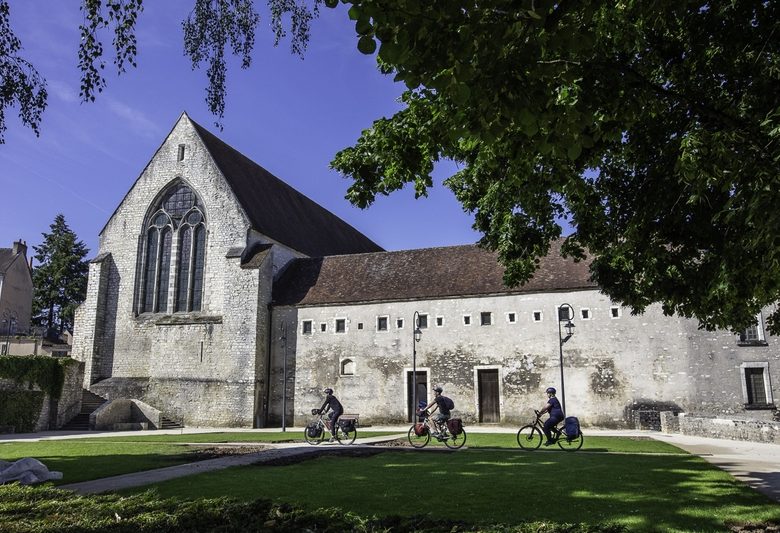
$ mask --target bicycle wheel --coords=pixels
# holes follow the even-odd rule
[[[543,438],[541,431],[533,425],[527,425],[520,429],[517,434],[517,442],[520,447],[525,450],[533,450],[538,449],[541,445]]]
[[[325,432],[323,428],[320,428],[320,432],[318,437],[311,437],[308,433],[308,427],[304,431],[304,437],[306,442],[311,445],[317,445],[321,443],[324,439]]]
[[[579,450],[583,446],[584,440],[584,436],[580,430],[577,437],[570,439],[565,436],[566,435],[561,434],[558,439],[558,446],[565,451],[573,452]]]
[[[339,443],[343,445],[351,445],[355,441],[357,433],[356,428],[351,431],[344,431],[340,426],[336,432],[336,437]]]
[[[424,433],[421,435],[417,435],[415,432],[415,426],[413,425],[410,429],[408,433],[408,438],[409,442],[413,447],[418,448],[422,448],[428,444],[430,440],[430,433],[427,427],[424,428]]]
[[[466,440],[466,434],[465,430],[461,430],[461,432],[457,436],[449,435],[444,441],[446,446],[451,449],[459,449],[465,444]]]

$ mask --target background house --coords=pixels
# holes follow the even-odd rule
[[[32,275],[31,268],[26,255],[28,245],[20,240],[13,243],[12,248],[0,248],[0,335],[5,341],[7,336],[21,333],[27,333],[30,327],[33,294]]]

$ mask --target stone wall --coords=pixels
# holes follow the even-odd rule
[[[424,301],[275,309],[274,328],[283,322],[297,334],[288,341],[287,403],[289,417],[299,424],[309,418],[309,410],[322,402],[321,388],[332,385],[347,411],[358,412],[366,423],[399,422],[407,419],[407,377],[412,368],[412,318],[415,311],[427,314],[428,325],[416,347],[417,370],[427,374],[427,392],[439,383],[455,401],[457,414],[470,424],[480,420],[478,372],[493,369],[498,371],[500,423],[520,424],[545,403],[544,388],[555,385],[561,397],[557,307],[565,302],[575,307],[575,333],[563,346],[566,408],[569,415],[578,416],[584,426],[611,427],[660,426],[658,411],[668,410],[694,412],[716,408],[745,412],[740,363],[756,357],[768,360],[774,383],[780,382],[780,358],[773,342],[759,350],[741,351],[733,334],[700,332],[693,321],[663,315],[659,306],[651,306],[644,315],[633,316],[594,289],[573,292],[528,294]],[[273,420],[281,420],[283,344],[274,341],[270,389]],[[388,331],[377,331],[377,317],[387,317]],[[480,325],[481,312],[491,312],[491,325]],[[335,332],[336,320],[345,319],[345,332]],[[311,320],[312,334],[303,334],[302,322]],[[352,375],[344,375],[342,365],[349,359]],[[634,419],[636,410],[650,413]]]
[[[683,413],[676,417],[669,413],[663,413],[663,419],[662,430],[667,433],[680,433],[686,435],[735,440],[773,443],[780,444],[780,420],[762,420],[743,418],[728,418],[696,416]]]
[[[268,323],[266,319],[274,262],[277,269],[296,254],[275,243],[269,266],[242,270],[239,258],[231,251],[246,246],[249,238],[262,241],[262,235],[250,232],[247,217],[186,116],[178,123],[134,184],[100,234],[99,256],[91,266],[87,299],[77,312],[73,356],[87,362],[88,374],[84,384],[100,394],[101,381],[109,379],[146,380],[143,400],[187,425],[202,426],[255,426],[263,406],[256,403],[266,395],[259,391],[266,378],[265,360]],[[167,187],[180,179],[194,190],[203,204],[207,228],[202,311],[195,313],[138,313],[140,239],[149,211]],[[185,158],[180,161],[178,156],[179,145],[185,145]],[[172,274],[168,294],[174,294],[174,282]]]

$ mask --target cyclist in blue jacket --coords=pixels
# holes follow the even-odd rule
[[[433,388],[434,394],[434,398],[422,411],[428,410],[437,411],[432,417],[431,419],[434,429],[433,436],[437,437],[442,433],[442,428],[450,418],[451,414],[450,407],[452,400],[442,395],[443,391],[442,386],[437,386]]]
[[[540,410],[540,414],[549,413],[549,417],[544,423],[543,428],[546,438],[545,446],[549,446],[555,444],[555,442],[552,438],[551,429],[563,420],[565,416],[562,409],[559,401],[556,397],[556,389],[550,386],[546,391],[548,398],[547,402],[544,407]]]

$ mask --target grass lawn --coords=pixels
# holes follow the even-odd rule
[[[36,458],[46,465],[49,470],[63,472],[63,479],[56,484],[72,483],[186,463],[192,461],[192,456],[188,457],[187,448],[174,444],[158,444],[153,447],[143,443],[114,442],[110,443],[74,439],[33,442],[22,442],[0,443],[0,460],[13,461],[26,457]]]
[[[127,436],[110,436],[79,439],[93,442],[147,442],[186,443],[218,443],[235,442],[258,443],[304,442],[303,430],[282,432],[231,432],[197,433],[165,434],[156,435],[150,434]],[[358,438],[363,438],[396,434],[393,432],[372,432],[358,429]]]
[[[187,463],[197,459],[192,452],[203,449],[185,446],[180,443],[217,443],[233,442],[260,443],[294,441],[303,442],[302,432],[255,433],[241,432],[165,435],[153,435],[53,440],[33,442],[12,442],[0,443],[0,460],[12,461],[27,457],[33,457],[44,463],[50,470],[63,472],[63,479],[55,483],[59,485],[84,481]],[[362,437],[388,434],[376,432],[361,432]]]
[[[680,531],[723,531],[729,523],[780,522],[780,506],[695,456],[670,454],[530,452],[504,449],[469,449],[453,453],[391,452],[364,458],[325,457],[287,466],[255,466],[231,469],[170,481],[153,486],[160,496],[192,499],[225,496],[245,501],[264,498],[293,503],[309,509],[332,505],[365,516],[423,514],[450,519],[513,525],[532,521],[623,525],[633,530]]]

